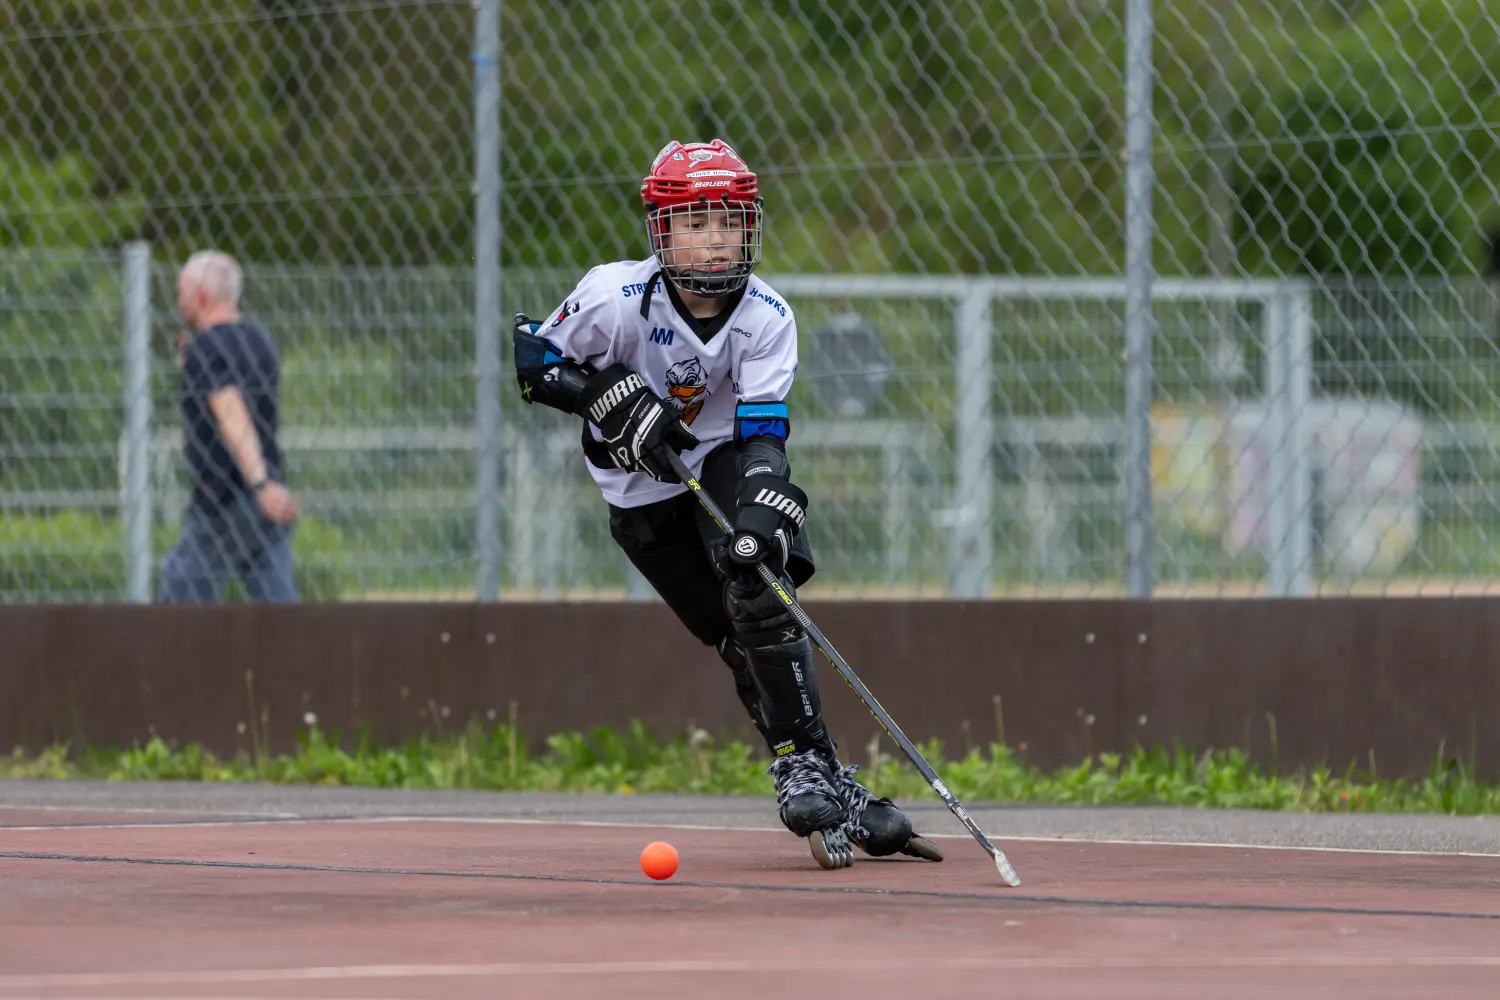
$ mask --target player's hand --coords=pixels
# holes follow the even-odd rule
[[[716,554],[721,570],[727,573],[745,570],[764,560],[778,576],[782,575],[789,557],[791,542],[804,523],[807,500],[805,492],[786,480],[770,475],[754,475],[743,480],[739,494],[733,534]]]
[[[666,448],[679,453],[697,446],[699,441],[678,414],[651,391],[643,378],[623,365],[617,364],[605,369],[589,380],[578,400],[578,410],[598,428],[610,461],[616,468],[632,472],[642,472],[661,482],[675,483],[680,482],[666,458]]]
[[[710,559],[722,577],[732,582],[738,582],[744,589],[742,596],[752,596],[765,587],[755,568],[757,561],[746,562],[743,558],[734,556],[734,544],[742,536],[738,533],[731,535],[719,535],[709,542],[709,553]],[[778,531],[769,546],[764,547],[764,562],[778,579],[785,577],[790,551],[790,540],[784,531]]]

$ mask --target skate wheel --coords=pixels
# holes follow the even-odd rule
[[[901,853],[935,862],[942,862],[943,854],[934,843],[918,835],[913,835],[903,849]]]
[[[845,834],[838,830],[814,831],[808,837],[810,850],[814,858],[821,867],[828,870],[850,867],[854,861],[853,846]]]

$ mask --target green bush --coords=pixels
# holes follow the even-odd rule
[[[125,595],[126,572],[123,524],[119,519],[72,511],[47,516],[13,515],[0,517],[0,600],[9,603],[36,603],[122,600]],[[339,528],[305,517],[300,520],[293,537],[295,574],[303,601],[335,601],[356,584],[346,564],[349,548]],[[153,526],[152,594],[156,594],[161,560],[178,539],[177,525],[160,524]],[[227,603],[247,600],[242,584],[234,580],[223,598]]]

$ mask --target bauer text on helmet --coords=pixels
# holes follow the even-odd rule
[[[724,296],[742,288],[761,261],[763,218],[757,177],[733,148],[718,138],[706,143],[669,143],[659,152],[641,186],[650,247],[667,277],[682,291],[706,297]]]

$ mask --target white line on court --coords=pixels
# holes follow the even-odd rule
[[[196,828],[212,827],[346,824],[444,823],[448,824],[565,826],[719,832],[761,832],[786,833],[780,826],[741,826],[511,817],[485,817],[432,815],[349,817],[306,817],[284,818],[267,815],[199,821],[173,821],[154,823],[91,823],[0,827],[0,837],[7,833]],[[1250,850],[1423,857],[1500,858],[1500,846],[1493,852],[1315,846],[1307,845],[1021,835],[1012,837],[986,830],[991,841],[1002,847],[1008,843],[1024,843]],[[972,841],[968,834],[923,834],[930,839]]]
[[[908,969],[956,971],[1095,970],[1342,968],[1500,968],[1500,955],[1416,955],[1363,953],[1344,955],[1220,956],[1141,957],[1123,956],[1034,956],[881,960],[870,956],[833,961],[808,955],[793,959],[546,962],[332,966],[266,969],[0,975],[0,990],[108,987],[251,984],[256,983],[448,978],[496,978],[530,976],[590,976],[815,972],[827,973],[898,972]]]

